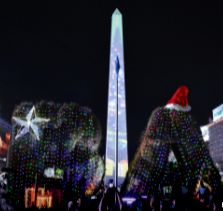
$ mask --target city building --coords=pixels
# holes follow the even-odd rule
[[[212,113],[213,115],[213,121],[206,125],[202,127],[201,128],[202,133],[204,140],[208,142],[208,146],[210,153],[211,156],[216,166],[220,171],[221,172],[223,172],[223,104],[213,109]]]

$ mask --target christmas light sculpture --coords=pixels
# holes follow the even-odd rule
[[[142,138],[140,146],[128,173],[127,184],[127,192],[134,194],[153,194],[158,188],[158,186],[165,183],[164,179],[168,177],[165,176],[168,159],[171,149],[173,152],[177,161],[177,175],[179,172],[179,178],[181,185],[187,188],[191,194],[196,188],[197,181],[207,176],[207,180],[214,194],[220,186],[220,177],[218,171],[214,165],[207,148],[203,140],[200,129],[191,114],[187,99],[188,92],[188,88],[182,85],[176,92],[166,106],[155,109],[150,118],[145,132]]]
[[[42,101],[34,106],[29,103],[23,103],[16,107],[13,114],[12,137],[8,159],[8,166],[11,170],[9,177],[9,195],[15,203],[16,206],[24,206],[24,191],[34,187],[36,191],[40,187],[45,187],[45,190],[52,192],[52,198],[54,207],[56,202],[63,201],[69,197],[74,200],[83,195],[91,195],[98,186],[104,173],[104,166],[101,158],[98,154],[98,149],[101,138],[101,128],[98,120],[89,108],[83,107],[73,103],[67,104],[58,104],[51,102],[46,102]],[[24,129],[20,127],[26,127],[25,131],[34,129],[31,127],[36,123],[40,123],[39,119],[45,123],[40,135],[32,131],[34,135],[21,135],[17,136],[18,132]],[[32,140],[35,134],[35,138],[39,138],[38,142]],[[25,121],[19,121],[25,119],[31,122],[29,124]],[[34,110],[36,113],[34,116]]]

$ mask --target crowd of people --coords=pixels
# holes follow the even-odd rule
[[[85,210],[114,211],[166,211],[197,211],[195,210],[204,211],[215,211],[222,210],[222,201],[221,197],[223,196],[220,191],[217,195],[213,195],[212,191],[209,185],[202,180],[200,180],[197,189],[192,193],[189,192],[186,187],[181,186],[180,188],[176,187],[170,187],[169,192],[167,192],[163,189],[166,187],[159,187],[156,193],[152,195],[148,196],[141,196],[137,195],[131,196],[130,195],[124,196],[120,194],[120,193],[114,185],[112,181],[109,182],[108,186],[102,187],[94,197],[89,199],[84,198],[78,199],[75,203],[71,202],[68,203],[67,210],[72,211],[70,210],[80,211]],[[125,198],[134,199],[131,204],[127,202],[121,199]]]
[[[120,190],[116,188],[112,180],[110,180],[107,186],[102,185],[94,195],[90,197],[86,197],[83,193],[82,197],[72,200],[68,201],[65,209],[68,211],[83,211],[87,210],[96,211],[143,211],[190,211],[217,211],[222,210],[222,205],[223,197],[222,190],[215,194],[213,194],[211,187],[205,181],[201,180],[199,181],[196,189],[194,192],[190,192],[186,187],[182,186],[169,186],[163,187],[159,186],[157,190],[154,194],[145,196],[135,194],[133,195],[123,195]],[[5,173],[0,175],[0,210],[14,211],[13,207],[8,203],[7,198],[6,188],[7,184],[6,175]],[[124,198],[128,199],[130,200],[124,200]]]

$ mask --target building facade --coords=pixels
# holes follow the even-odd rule
[[[208,146],[210,153],[211,156],[216,166],[220,171],[221,172],[223,172],[223,104],[213,109],[212,113],[213,115],[213,121],[206,125],[202,127],[201,128],[202,133],[204,140],[208,142]]]

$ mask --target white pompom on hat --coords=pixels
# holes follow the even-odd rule
[[[191,110],[191,106],[188,103],[188,96],[189,90],[187,86],[180,86],[176,91],[165,107],[166,108],[171,110],[175,110],[180,111],[187,112]]]

